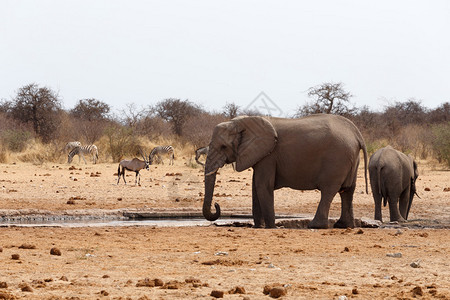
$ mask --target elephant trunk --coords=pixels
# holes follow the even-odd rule
[[[214,151],[210,151],[208,154],[205,165],[205,192],[203,206],[203,215],[207,220],[212,221],[217,220],[220,216],[220,207],[218,203],[214,204],[216,210],[214,214],[211,211],[212,198],[213,198],[217,170],[224,165],[224,159]]]
[[[215,203],[215,208],[216,212],[213,214],[211,211],[211,207],[214,190],[216,176],[216,172],[213,172],[213,173],[209,175],[205,175],[205,193],[203,205],[203,216],[209,221],[213,221],[217,220],[220,216],[220,207],[218,203]]]

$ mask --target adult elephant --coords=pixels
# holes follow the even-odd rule
[[[383,198],[384,207],[389,202],[390,221],[403,221],[407,220],[416,188],[415,183],[418,176],[418,170],[416,162],[410,157],[401,152],[396,150],[390,146],[378,150],[370,157],[369,168],[370,183],[375,204],[375,219],[382,221],[382,216],[381,203]]]
[[[365,179],[367,193],[367,152],[361,133],[351,121],[342,116],[320,114],[297,119],[270,118],[242,116],[217,125],[214,129],[205,166],[205,195],[203,205],[203,215],[207,220],[214,221],[220,217],[220,206],[215,202],[215,213],[210,212],[217,170],[227,163],[236,162],[236,171],[241,171],[253,167],[252,190],[252,211],[255,227],[275,228],[274,190],[285,187],[301,190],[310,190],[317,189],[321,191],[321,199],[314,218],[309,224],[309,228],[327,228],[330,205],[336,193],[340,194],[342,202],[341,207],[341,217],[334,226],[339,228],[354,227],[354,222],[352,201],[356,183],[360,148],[364,154]]]

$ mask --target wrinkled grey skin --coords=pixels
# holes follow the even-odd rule
[[[390,221],[403,221],[407,220],[416,188],[415,183],[418,176],[418,171],[416,162],[410,157],[396,150],[390,146],[378,150],[370,157],[369,168],[370,183],[375,204],[375,220],[382,221],[381,201],[384,199],[384,206],[389,202]]]
[[[220,206],[215,202],[215,213],[211,213],[211,207],[217,170],[227,163],[236,162],[236,171],[240,172],[248,168],[253,167],[252,190],[252,213],[255,227],[275,228],[274,198],[274,190],[287,187],[299,190],[310,190],[317,189],[321,191],[321,199],[314,218],[309,224],[309,228],[327,228],[330,205],[335,195],[339,193],[342,201],[340,218],[334,226],[342,228],[354,227],[354,221],[352,201],[356,183],[359,153],[362,148],[364,154],[365,176],[367,193],[367,155],[364,141],[359,131],[351,121],[340,116],[319,114],[299,119],[265,118],[261,117],[238,117],[230,121],[221,123],[215,127],[209,147],[209,152],[205,166],[205,195],[203,205],[203,214],[207,220],[214,221],[220,217]]]

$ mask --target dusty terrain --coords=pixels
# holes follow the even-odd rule
[[[420,175],[417,185],[421,199],[415,198],[410,214],[410,221],[405,224],[392,224],[386,228],[369,228],[314,230],[281,228],[270,230],[223,226],[184,227],[112,226],[105,227],[15,226],[4,223],[0,229],[0,299],[213,299],[212,292],[227,299],[271,299],[262,292],[266,286],[280,286],[271,290],[273,295],[285,293],[282,299],[336,299],[340,298],[373,299],[450,298],[450,172],[419,162]],[[142,171],[141,186],[134,186],[134,173],[128,173],[126,186],[122,181],[117,186],[117,164],[46,164],[38,166],[22,163],[0,165],[0,220],[14,219],[65,218],[117,218],[128,212],[184,213],[201,212],[203,189],[202,168],[187,167],[187,158],[180,157],[174,166],[162,165],[152,166],[150,171]],[[219,202],[224,213],[251,213],[251,171],[236,173],[229,167],[224,167],[218,176],[215,201]],[[313,216],[319,200],[319,192],[284,189],[275,192],[276,214]],[[373,203],[371,195],[364,194],[363,172],[360,168],[354,203],[355,218],[373,218]],[[339,218],[341,201],[336,196],[330,212],[330,218]],[[382,208],[385,222],[389,219],[388,208]]]

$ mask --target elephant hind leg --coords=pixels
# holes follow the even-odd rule
[[[355,227],[353,210],[353,196],[355,189],[355,185],[345,189],[340,192],[341,202],[341,216],[340,218],[334,225],[335,228],[353,228]]]
[[[319,204],[315,215],[312,221],[308,224],[308,228],[324,229],[328,228],[328,219],[329,211],[331,204],[332,201],[338,190],[338,189],[333,190],[331,189],[329,190],[321,190],[321,199]]]

